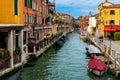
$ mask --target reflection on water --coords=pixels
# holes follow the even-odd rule
[[[88,72],[87,67],[87,63],[89,59],[86,55],[85,53],[86,51],[85,49],[86,43],[85,43],[81,40],[80,39],[78,34],[77,33],[73,33],[71,34],[70,34],[68,39],[66,43],[65,43],[63,47],[59,48],[52,47],[41,56],[35,63],[36,65],[33,67],[25,67],[22,72],[18,80],[118,80],[113,77],[113,76],[105,74],[103,77],[97,77],[92,74],[93,73]]]

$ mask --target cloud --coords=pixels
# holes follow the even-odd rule
[[[69,11],[67,12],[73,13],[71,14],[75,17],[77,17],[81,15],[88,15],[88,12],[91,11],[92,11],[93,14],[96,14],[97,13],[98,5],[106,0],[56,0],[57,11],[64,12],[65,11]],[[120,3],[119,0],[109,0],[107,1],[114,3],[118,3],[116,4]]]

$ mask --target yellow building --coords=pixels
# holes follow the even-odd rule
[[[9,57],[10,55],[9,59],[7,56],[8,60],[8,62],[6,62],[3,60],[4,61],[1,65],[0,63],[0,68],[2,74],[0,76],[6,74],[4,73],[10,72],[5,70],[6,69],[10,68],[11,71],[15,66],[16,64],[21,63],[22,63],[24,59],[23,55],[24,57],[23,50],[23,27],[24,29],[23,22],[23,2],[24,4],[23,0],[1,0],[0,3],[0,54],[5,53],[3,52],[7,50],[8,52],[9,50]],[[15,57],[14,56],[16,55],[15,50],[19,48],[20,49],[21,49],[20,55],[18,55],[16,56],[20,59],[18,59]],[[2,58],[0,59],[3,59],[5,58],[5,56]],[[2,68],[1,67],[4,67],[4,69]],[[12,53],[14,52],[15,54]]]
[[[1,0],[0,3],[0,8],[1,6],[0,11],[0,24],[23,24],[23,2],[24,4],[23,0]]]
[[[99,13],[98,18],[98,35],[101,36],[113,36],[114,31],[115,32],[119,31],[120,29],[120,17],[119,19],[120,15],[120,4],[115,4],[111,3],[106,0],[104,1],[106,2],[101,3],[98,7],[98,15]],[[112,34],[110,34],[111,32]]]

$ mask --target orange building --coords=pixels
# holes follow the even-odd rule
[[[77,19],[79,19],[79,25],[82,29],[86,30],[88,26],[89,22],[89,17],[87,16],[81,16]]]

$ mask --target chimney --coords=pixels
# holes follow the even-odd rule
[[[105,0],[105,2],[108,2],[108,0]]]

